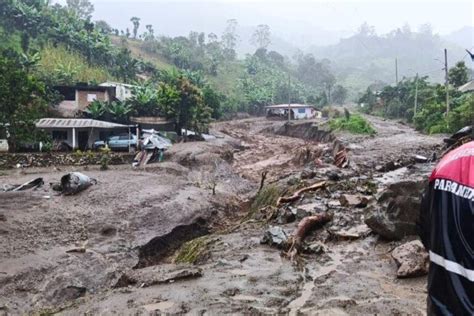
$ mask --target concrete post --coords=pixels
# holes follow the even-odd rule
[[[72,128],[72,148],[75,149],[76,147],[76,132],[75,128]]]

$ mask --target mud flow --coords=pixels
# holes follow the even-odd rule
[[[100,171],[98,167],[31,168],[0,171],[1,185],[18,185],[40,177],[45,185],[22,191],[0,193],[0,315],[49,314],[75,315],[144,314],[174,314],[209,315],[232,314],[350,315],[395,314],[425,315],[426,261],[422,248],[418,248],[415,227],[420,193],[434,162],[421,161],[415,155],[430,157],[441,150],[442,138],[423,135],[404,125],[372,117],[367,117],[377,131],[376,136],[357,136],[329,131],[324,121],[283,122],[257,118],[215,123],[210,132],[217,138],[204,142],[192,142],[173,145],[165,156],[165,161],[138,168],[127,165],[112,166],[109,171]],[[57,183],[67,172],[80,172],[96,180],[95,184],[74,195],[58,194],[49,183]]]

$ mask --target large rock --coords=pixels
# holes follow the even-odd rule
[[[418,219],[422,193],[425,185],[425,180],[422,179],[418,180],[406,180],[391,184],[377,196],[377,203],[369,208],[365,222],[373,231],[385,238],[391,240],[400,240],[406,236],[416,234],[416,222]]]
[[[399,268],[397,272],[397,278],[404,278],[415,277],[425,275],[428,273],[429,265],[429,258],[428,254],[419,240],[416,240],[403,244],[399,246],[392,251],[392,256],[396,262]]]

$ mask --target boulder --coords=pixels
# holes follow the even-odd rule
[[[362,208],[366,207],[369,201],[367,197],[359,195],[356,195],[344,194],[340,196],[339,200],[342,206],[349,207],[355,207]]]
[[[272,246],[276,246],[278,248],[284,248],[288,242],[288,238],[286,233],[285,232],[282,228],[277,226],[273,226],[266,230],[263,237],[261,241],[261,244],[267,244]]]
[[[399,278],[405,278],[422,276],[428,274],[429,264],[429,256],[421,242],[419,240],[416,240],[403,244],[399,246],[392,251],[392,256],[396,263],[398,267],[397,276]]]
[[[369,207],[365,222],[374,232],[389,240],[399,240],[409,235],[415,235],[417,232],[416,227],[416,223],[418,219],[422,193],[425,186],[425,180],[421,179],[419,180],[408,180],[392,183],[376,197],[377,203]]]

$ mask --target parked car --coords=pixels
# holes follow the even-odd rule
[[[129,148],[136,149],[137,145],[137,137],[133,134],[129,136],[128,134],[124,135],[112,136],[107,139],[107,141],[103,141],[99,140],[94,142],[93,147],[95,149],[103,148],[107,144],[110,149],[113,150],[128,150]]]

